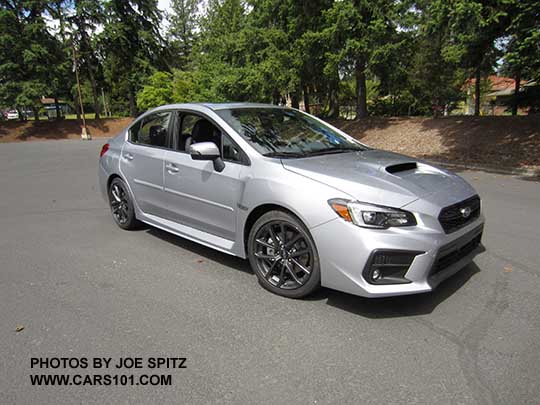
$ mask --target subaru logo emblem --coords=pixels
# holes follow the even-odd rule
[[[460,212],[463,217],[464,218],[468,218],[471,214],[471,208],[469,207],[465,207],[460,209]]]

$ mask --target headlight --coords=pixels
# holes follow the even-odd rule
[[[340,199],[332,199],[327,201],[334,211],[342,218],[347,221],[362,227],[384,229],[391,227],[396,227],[413,226],[417,224],[414,215],[410,212],[398,209],[358,202],[351,201]]]

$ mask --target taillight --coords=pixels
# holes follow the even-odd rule
[[[107,143],[102,146],[100,154],[100,159],[109,149],[109,144]]]

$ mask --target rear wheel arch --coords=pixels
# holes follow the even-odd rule
[[[112,182],[115,178],[119,178],[123,180],[121,176],[116,173],[110,174],[107,180],[107,189],[108,191]]]

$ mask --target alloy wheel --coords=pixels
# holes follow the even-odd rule
[[[119,224],[123,225],[127,223],[129,219],[129,198],[127,193],[123,185],[119,182],[114,182],[111,187],[110,192],[110,202],[113,215],[115,219]]]
[[[311,247],[304,232],[294,225],[283,221],[271,221],[260,228],[255,236],[254,245],[254,254],[256,261],[257,269],[264,278],[271,284],[276,287],[289,290],[296,289],[304,285],[309,279],[313,270],[314,255]]]

